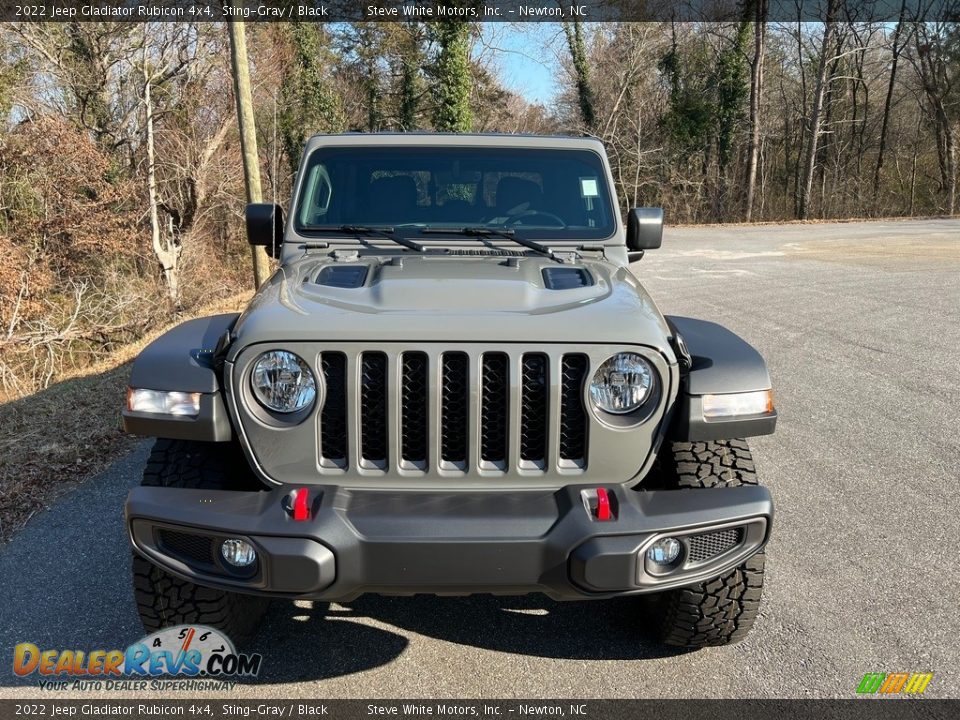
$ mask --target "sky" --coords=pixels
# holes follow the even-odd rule
[[[476,50],[484,59],[489,59],[500,72],[501,80],[507,88],[521,95],[531,102],[550,105],[558,89],[556,79],[560,66],[558,53],[565,51],[560,23],[513,23],[499,22],[482,24],[480,41]]]

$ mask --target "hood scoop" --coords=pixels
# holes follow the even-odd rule
[[[363,286],[368,273],[368,265],[329,265],[322,268],[316,279],[316,283],[328,287],[352,289]]]
[[[593,286],[593,278],[586,269],[580,268],[550,267],[542,269],[542,275],[545,288],[552,290],[570,290],[579,288]]]

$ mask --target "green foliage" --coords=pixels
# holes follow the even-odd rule
[[[565,33],[576,77],[577,94],[581,118],[585,126],[589,129],[593,128],[596,121],[595,100],[590,78],[589,64],[580,21],[563,22]]]
[[[667,109],[660,121],[661,127],[665,130],[680,154],[684,155],[705,150],[709,144],[711,132],[714,126],[715,108],[711,98],[707,91],[707,78],[705,58],[699,57],[682,58],[678,49],[675,45],[661,59],[658,66],[660,71],[666,78],[669,88],[669,100]]]
[[[731,157],[734,133],[737,125],[744,115],[744,106],[749,94],[749,74],[746,59],[745,50],[750,34],[750,23],[740,22],[733,42],[722,50],[718,58],[715,80],[717,97],[716,106],[716,117],[718,128],[718,161],[722,169],[728,165]]]
[[[437,57],[432,68],[434,105],[432,118],[434,130],[451,132],[469,132],[473,126],[473,116],[470,105],[472,78],[470,57],[471,41],[471,27],[469,23],[456,20],[443,20],[434,23],[433,29],[438,47]]]
[[[292,22],[283,26],[292,48],[292,60],[284,75],[281,85],[278,118],[278,126],[286,156],[293,172],[298,167],[305,138],[314,133],[341,132],[345,127],[346,119],[339,97],[333,89],[325,73],[329,51],[326,33],[320,24],[305,22]]]
[[[738,125],[744,116],[746,101],[749,95],[749,73],[746,58],[746,47],[750,37],[750,23],[742,22],[737,25],[734,37],[716,54],[703,44],[684,44],[684,51],[675,43],[661,59],[658,66],[669,87],[669,105],[661,120],[661,125],[668,134],[680,155],[707,151],[716,143],[718,164],[722,170],[729,164],[734,144],[734,136]]]
[[[418,122],[417,117],[419,109],[419,100],[421,92],[421,84],[418,64],[413,60],[404,56],[401,60],[401,71],[399,85],[399,101],[398,124],[401,130],[408,131],[416,129]]]

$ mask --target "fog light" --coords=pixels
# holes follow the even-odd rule
[[[677,539],[670,537],[659,539],[649,547],[647,551],[647,557],[649,561],[662,567],[670,566],[680,557],[681,545]]]
[[[247,567],[256,561],[256,551],[250,544],[241,539],[226,539],[221,546],[221,553],[224,559],[230,564],[239,568]]]

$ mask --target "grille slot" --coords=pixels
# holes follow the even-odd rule
[[[588,366],[588,357],[582,353],[563,356],[561,370],[560,427],[559,458],[580,467],[584,467],[586,463],[586,446],[587,418],[582,398],[583,386]]]
[[[708,560],[732,549],[740,544],[743,539],[743,528],[730,528],[710,533],[692,536],[688,538],[689,551],[688,560],[692,563],[700,563]]]
[[[401,367],[401,459],[424,469],[428,459],[428,360],[426,354],[421,352],[403,353]]]
[[[388,460],[387,445],[387,356],[380,352],[366,352],[361,355],[360,372],[360,458],[376,467],[385,468]]]
[[[520,438],[520,457],[522,461],[534,463],[541,468],[545,467],[547,447],[547,433],[549,393],[548,376],[548,360],[544,354],[525,354],[522,359],[521,378],[522,386],[521,393]]]
[[[441,460],[465,469],[468,456],[469,372],[469,358],[464,352],[452,352],[442,355],[441,402]]]
[[[170,555],[194,564],[210,565],[214,563],[214,542],[211,537],[179,532],[165,529],[157,530],[160,549]]]
[[[326,392],[321,418],[321,459],[337,467],[346,468],[348,460],[347,443],[346,396],[346,355],[338,352],[324,352],[321,356],[321,370],[324,377]]]
[[[485,353],[482,362],[482,382],[480,424],[480,458],[483,462],[493,464],[500,469],[505,469],[507,460],[509,397],[509,359],[505,353]]]

